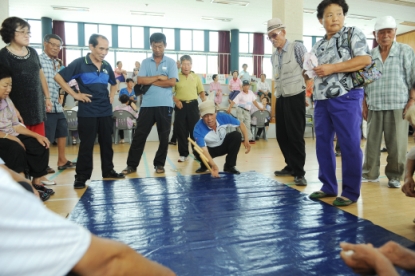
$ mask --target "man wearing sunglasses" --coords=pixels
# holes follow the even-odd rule
[[[307,185],[304,168],[306,154],[305,149],[304,133],[305,129],[305,83],[302,72],[303,70],[303,56],[307,51],[303,44],[298,42],[291,42],[286,39],[286,35],[285,26],[278,17],[269,20],[267,25],[268,39],[276,49],[271,58],[273,69],[273,78],[275,83],[276,111],[276,137],[285,159],[286,165],[282,170],[278,170],[273,173],[277,176],[292,175],[297,186],[302,186]]]

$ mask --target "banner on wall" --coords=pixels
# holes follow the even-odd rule
[[[217,74],[218,76],[218,82],[221,84],[228,84],[229,82],[228,77],[230,76],[227,74]],[[202,77],[202,83],[205,84],[209,84],[214,81],[213,80],[212,77],[214,74],[204,74],[200,77]]]

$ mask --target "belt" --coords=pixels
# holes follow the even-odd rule
[[[250,112],[251,111],[243,107],[239,106],[238,107],[246,111]]]
[[[192,99],[194,100],[187,100],[185,101],[179,100],[183,103],[188,103],[186,104],[191,103],[197,101],[197,99]]]

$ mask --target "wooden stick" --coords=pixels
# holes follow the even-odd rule
[[[203,149],[198,146],[190,137],[188,137],[188,141],[194,146],[195,151],[199,153],[200,157],[201,160],[209,171],[213,171],[212,170],[209,164],[208,158],[204,155],[203,150]]]

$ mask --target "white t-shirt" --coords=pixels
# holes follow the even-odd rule
[[[254,101],[256,101],[257,96],[250,90],[248,90],[248,93],[246,93],[242,91],[233,99],[233,102],[239,106],[247,110],[250,110],[252,106]]]
[[[259,90],[266,91],[270,92],[271,91],[269,85],[267,81],[265,80],[264,82],[260,81],[258,82],[257,86],[258,92]]]
[[[7,171],[0,167],[0,200],[1,204],[0,211],[0,275],[39,276],[48,276],[65,275],[76,265],[86,252],[89,247],[91,240],[91,234],[86,230],[80,226],[61,217],[47,209],[37,197],[23,189],[19,184],[15,183]]]

